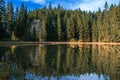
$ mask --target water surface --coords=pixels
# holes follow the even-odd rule
[[[26,45],[28,46],[22,45],[2,45],[4,46],[0,46],[0,80],[120,80],[120,46],[110,45]]]

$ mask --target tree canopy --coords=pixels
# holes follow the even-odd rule
[[[28,10],[26,6],[25,6],[23,2],[20,7],[16,7],[16,9],[14,9],[12,2],[8,2],[6,6],[4,0],[0,0],[0,40],[14,40],[33,41],[74,41],[93,42],[120,42],[120,4],[116,5],[111,4],[110,9],[107,2],[105,2],[104,10],[102,12],[100,8],[95,12],[89,12],[83,11],[82,12],[80,8],[75,10],[69,10],[63,9],[58,3],[58,7],[54,9],[50,3],[48,8],[46,7],[39,9],[37,8],[33,10]],[[35,20],[38,20],[39,22],[35,24],[33,24]]]

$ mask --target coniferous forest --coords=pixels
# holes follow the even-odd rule
[[[63,8],[59,3],[57,7],[52,7],[52,5],[50,3],[48,7],[44,7],[40,9],[38,8],[31,10],[27,9],[23,2],[20,7],[17,7],[15,8],[12,3],[12,2],[5,3],[4,0],[0,0],[0,41],[45,41],[72,41],[91,42],[120,42],[120,3],[118,4],[113,4],[109,6],[107,2],[105,3],[104,10],[102,10],[99,8],[97,9],[99,10],[94,12],[82,11],[80,8],[75,10],[67,10]]]

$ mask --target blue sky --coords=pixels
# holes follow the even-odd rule
[[[93,11],[99,10],[98,9],[99,6],[102,10],[104,7],[104,5],[105,1],[107,1],[109,5],[113,4],[117,4],[117,6],[120,0],[11,0],[6,0],[6,2],[10,1],[14,3],[13,4],[16,8],[16,6],[20,6],[20,5],[23,1],[24,3],[27,7],[28,9],[32,9],[37,8],[35,7],[42,8],[44,6],[48,6],[49,4],[50,3],[51,3],[53,7],[58,5],[59,3],[63,8],[67,9],[70,9],[75,10],[73,9],[81,8],[81,10],[83,10],[90,11],[88,10]]]

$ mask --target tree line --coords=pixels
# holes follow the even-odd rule
[[[100,45],[74,45],[75,47],[70,46],[66,45],[59,45],[49,46],[51,45],[43,46],[39,45],[33,46],[19,46],[11,45],[13,46],[5,47],[1,47],[0,45],[0,76],[0,80],[7,80],[11,79],[12,80],[14,79],[19,80],[23,80],[25,79],[27,75],[26,73],[29,72],[34,75],[39,76],[41,76],[37,78],[47,77],[51,78],[49,77],[57,77],[57,79],[62,79],[60,78],[66,76],[70,75],[69,77],[74,74],[77,77],[84,74],[88,74],[89,75],[93,73],[97,74],[98,76],[105,75],[101,78],[108,78],[112,80],[119,80],[120,78],[120,76],[115,74],[118,73],[120,69],[120,55],[119,50],[120,52],[120,46]],[[31,80],[32,76],[27,78],[31,78],[26,80]],[[43,79],[39,79],[37,80],[41,80]]]
[[[51,4],[50,3],[48,7],[44,7],[40,9],[38,8],[31,10],[27,9],[23,2],[20,7],[16,7],[16,9],[13,5],[12,2],[8,2],[6,6],[4,0],[0,0],[0,40],[12,40],[31,41],[74,41],[93,42],[120,42],[120,2],[118,5],[114,4],[113,6],[113,4],[109,7],[107,2],[105,2],[104,10],[101,10],[99,7],[98,11],[94,12],[88,11],[90,12],[84,11],[83,12],[80,8],[75,10],[67,10],[60,6],[60,4],[58,4],[58,6],[53,8]],[[34,20],[38,21],[40,21],[35,24],[33,24]],[[39,23],[40,24],[39,26],[35,26]]]

